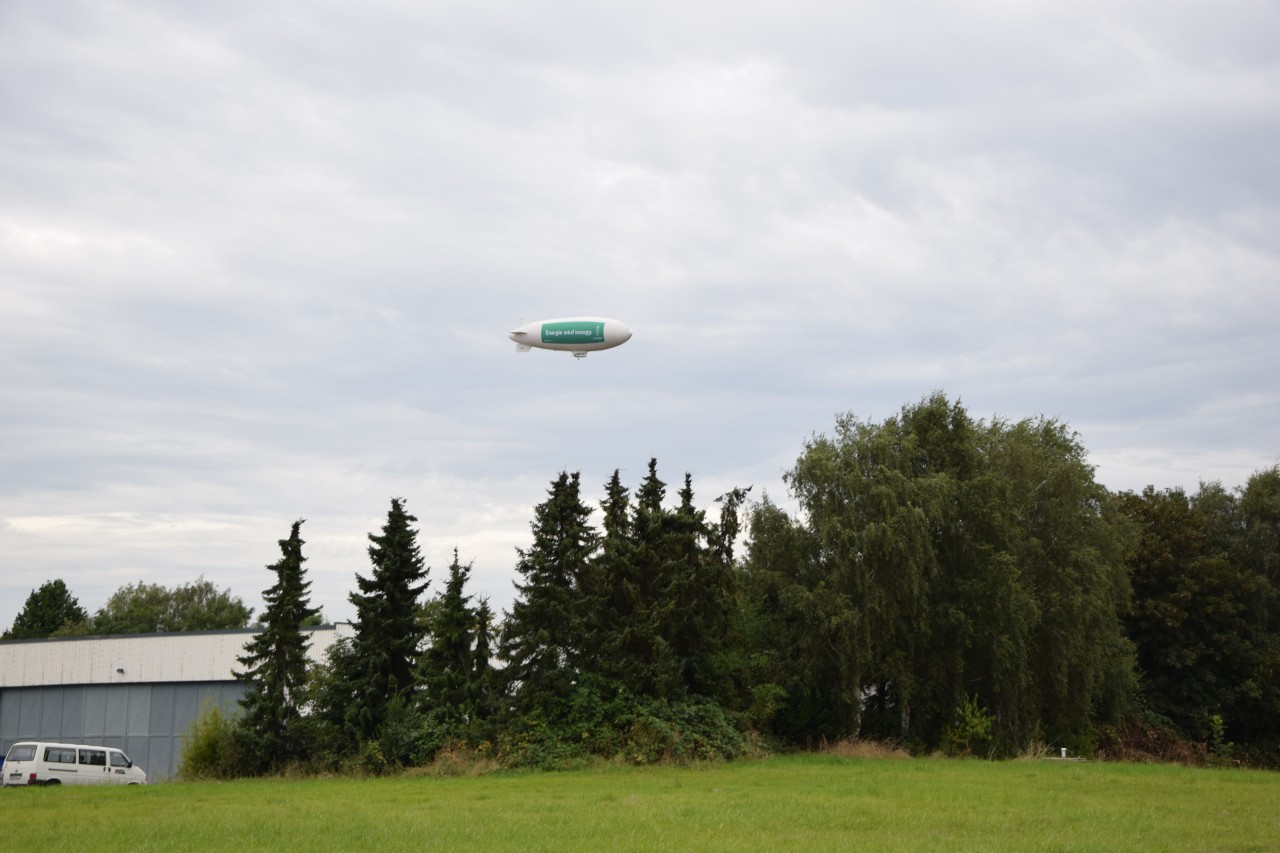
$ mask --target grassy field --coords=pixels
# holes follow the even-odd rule
[[[0,824],[11,847],[50,850],[457,850],[1280,850],[1280,774],[1234,769],[1210,770],[1168,766],[1038,761],[1001,762],[866,758],[806,755],[694,768],[625,768],[470,777],[406,777],[377,779],[253,780],[228,783],[178,783],[129,788],[4,789],[0,794]]]

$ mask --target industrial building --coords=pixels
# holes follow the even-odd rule
[[[235,679],[233,672],[241,668],[237,660],[256,633],[256,629],[26,640],[0,642],[0,756],[19,740],[42,740],[107,746],[122,749],[156,781],[174,777],[180,764],[184,735],[207,705],[233,712],[249,685]],[[335,640],[352,635],[348,623],[303,629],[310,638],[308,653],[313,662],[320,662]]]

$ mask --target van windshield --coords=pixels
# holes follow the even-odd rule
[[[10,750],[8,754],[7,761],[14,762],[24,762],[33,760],[36,753],[36,746],[33,744],[15,744]]]

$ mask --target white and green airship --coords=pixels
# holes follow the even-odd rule
[[[518,351],[524,352],[534,348],[572,352],[575,358],[584,358],[588,352],[613,348],[627,342],[633,334],[627,325],[615,320],[597,317],[573,317],[527,323],[509,333],[509,337],[516,342]]]

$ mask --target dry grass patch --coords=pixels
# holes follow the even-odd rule
[[[405,770],[402,775],[409,777],[477,777],[492,774],[501,770],[502,766],[489,752],[463,746],[443,747],[436,755],[430,764]]]
[[[855,739],[850,738],[833,743],[825,744],[818,750],[820,754],[849,758],[892,759],[908,759],[912,757],[909,752],[900,745],[891,741],[879,741]]]

